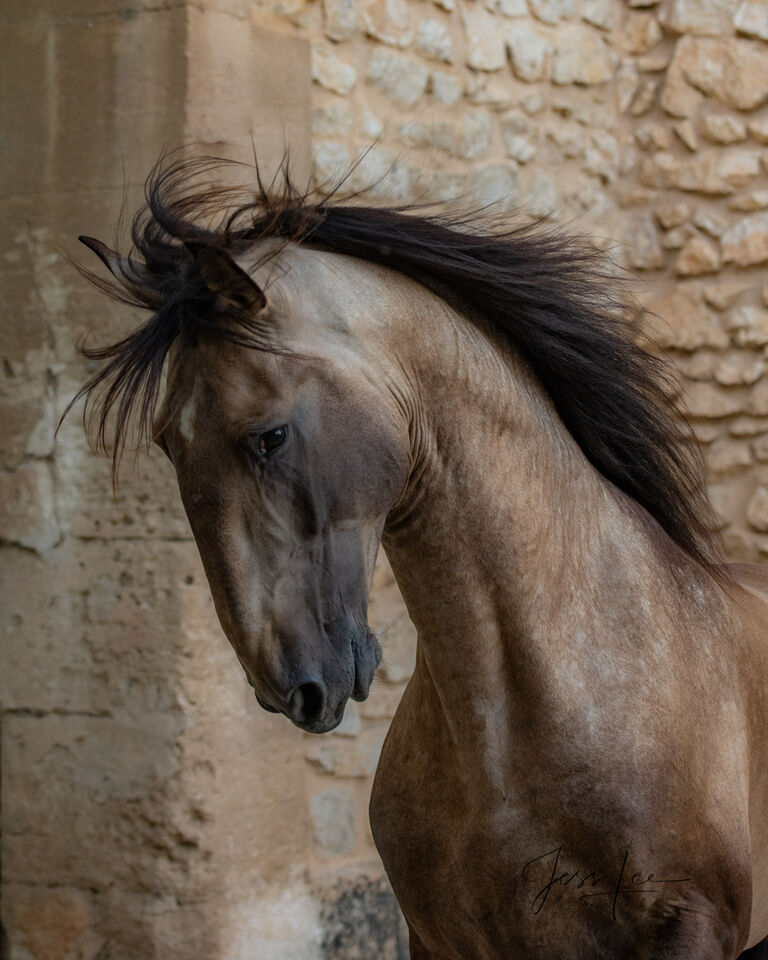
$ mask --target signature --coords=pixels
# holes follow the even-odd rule
[[[595,904],[602,898],[609,899],[611,904],[611,917],[615,921],[618,898],[629,895],[662,893],[661,885],[688,882],[691,878],[661,878],[652,873],[647,874],[636,872],[629,876],[627,869],[629,849],[624,850],[621,866],[617,874],[598,875],[595,871],[584,873],[579,870],[564,869],[563,844],[557,847],[528,861],[523,868],[521,876],[528,883],[538,885],[543,879],[548,878],[535,895],[530,905],[531,912],[536,915],[544,908],[552,888],[556,886],[570,887],[575,890],[585,889],[593,891],[602,885],[606,888],[593,892],[580,893],[580,899],[582,903]]]

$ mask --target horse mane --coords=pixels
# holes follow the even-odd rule
[[[170,162],[161,159],[146,181],[144,206],[133,219],[131,263],[119,280],[107,281],[78,265],[79,270],[104,293],[153,313],[143,325],[118,342],[99,348],[80,347],[86,357],[107,362],[72,399],[86,398],[84,417],[99,450],[112,449],[114,479],[131,421],[136,423],[142,443],[151,442],[164,364],[173,341],[189,342],[203,330],[248,346],[258,346],[249,335],[247,316],[234,323],[216,323],[210,298],[185,243],[202,243],[236,252],[267,238],[306,244],[386,266],[455,299],[505,333],[528,362],[552,400],[561,419],[592,465],[607,479],[643,507],[687,554],[715,574],[721,557],[705,489],[701,459],[690,429],[675,401],[674,382],[665,363],[642,348],[636,337],[639,308],[627,300],[606,258],[588,238],[568,236],[546,224],[511,224],[500,215],[451,213],[447,208],[419,205],[396,207],[369,206],[329,193],[296,191],[284,169],[280,187],[264,184],[256,167],[256,190],[242,203],[242,188],[211,186],[211,177],[223,161],[197,158]],[[266,257],[274,256],[282,246],[271,244]]]

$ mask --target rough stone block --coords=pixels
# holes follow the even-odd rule
[[[492,164],[474,168],[470,176],[470,180],[472,196],[483,206],[494,206],[498,210],[507,210],[512,209],[516,206],[519,195],[519,179],[517,166],[512,162]]]
[[[392,683],[398,683],[410,678],[415,667],[416,633],[404,609],[395,619],[377,630],[377,635],[382,646],[383,658],[379,671],[380,676],[385,680]]]
[[[500,24],[495,17],[480,5],[462,5],[462,13],[466,43],[466,55],[467,63],[472,69],[490,71],[500,70],[506,63],[506,54],[504,37]]]
[[[313,738],[307,741],[305,755],[307,760],[323,772],[341,777],[364,778],[373,776],[377,766],[386,731],[377,726],[365,730],[355,739],[331,738]]]
[[[716,310],[723,310],[733,305],[741,294],[748,288],[741,282],[726,281],[716,284],[712,284],[705,287],[703,293],[705,301]]]
[[[404,162],[401,153],[383,148],[377,145],[367,149],[361,149],[355,158],[354,168],[345,184],[345,189],[350,192],[365,190],[370,197],[381,198],[393,203],[406,202],[411,198],[414,188],[420,183],[421,173],[419,168]]]
[[[642,12],[640,13],[631,13],[624,25],[621,38],[622,45],[627,52],[633,55],[640,55],[646,53],[659,43],[663,35],[657,18],[652,13]]]
[[[757,381],[750,391],[746,405],[744,407],[744,411],[753,416],[762,417],[768,416],[768,378],[764,377]]]
[[[724,349],[729,345],[729,337],[720,325],[716,317],[703,302],[701,289],[696,285],[687,285],[676,288],[667,295],[652,302],[650,307],[656,316],[648,319],[651,334],[660,347],[688,351],[692,351],[705,347]]]
[[[559,218],[560,214],[561,195],[555,178],[552,174],[539,170],[535,175],[532,182],[528,186],[524,195],[524,205],[527,212],[535,218],[549,218],[555,220]]]
[[[739,0],[667,0],[662,9],[661,20],[665,27],[673,32],[709,36],[722,36],[733,32],[733,20]]]
[[[53,445],[53,434],[55,427],[52,402],[46,395],[49,391],[44,381],[26,374],[19,376],[14,370],[14,365],[6,358],[4,373],[0,371],[0,399],[3,411],[3,429],[0,435],[0,463],[7,469],[17,467],[26,454],[42,457],[50,456]]]
[[[310,804],[310,814],[312,818],[314,843],[319,853],[325,856],[342,856],[353,851],[356,845],[355,826],[355,803],[354,798],[337,789],[326,789],[312,797]]]
[[[701,125],[703,135],[708,139],[717,143],[728,144],[745,140],[747,136],[746,125],[741,118],[727,114],[710,114],[702,118]]]
[[[658,84],[655,79],[648,77],[644,77],[639,81],[637,92],[632,101],[630,112],[633,116],[638,117],[643,115],[650,111],[654,104],[656,99]]]
[[[756,141],[762,144],[768,144],[768,117],[763,118],[759,118],[750,122],[748,128],[751,135]]]
[[[721,239],[724,263],[734,263],[740,266],[747,266],[768,261],[768,213],[757,213],[740,220],[732,227],[724,233]]]
[[[665,49],[655,50],[648,54],[638,57],[637,62],[637,68],[640,72],[657,73],[664,71],[668,68],[671,57],[671,53]]]
[[[314,172],[315,181],[321,191],[330,192],[345,176],[350,170],[352,163],[352,157],[347,147],[342,143],[334,141],[316,140],[313,146]]]
[[[380,137],[384,129],[384,125],[377,115],[368,108],[364,106],[362,112],[362,128],[364,135],[372,139]]]
[[[689,151],[694,152],[698,149],[698,139],[695,127],[689,119],[685,119],[674,125],[674,130],[679,139],[686,147]]]
[[[670,230],[663,235],[661,242],[662,247],[666,250],[680,250],[689,240],[698,235],[696,229],[690,224],[686,224]]]
[[[361,705],[360,709],[363,716],[368,719],[381,720],[390,720],[394,715],[405,688],[404,684],[396,685],[376,681],[372,686],[368,699]]]
[[[534,82],[545,79],[549,74],[551,68],[552,48],[550,41],[539,33],[529,23],[515,23],[508,26],[506,30],[506,43],[509,50],[513,72],[518,78],[527,82]]]
[[[613,182],[618,177],[621,159],[619,145],[615,137],[606,130],[596,129],[589,134],[587,142],[584,159],[584,168],[587,172],[597,176],[605,183]]]
[[[571,24],[561,28],[558,34],[552,72],[553,82],[560,85],[575,84],[590,86],[605,83],[613,77],[616,64],[615,56],[601,35],[590,29],[581,25]]]
[[[455,126],[449,122],[411,120],[402,125],[399,131],[399,137],[405,143],[413,147],[432,148],[440,150],[450,155],[455,155],[457,150],[457,132]]]
[[[757,190],[733,198],[729,203],[729,208],[736,211],[743,212],[752,212],[768,208],[768,190]]]
[[[739,443],[727,438],[721,438],[713,443],[708,450],[706,460],[709,471],[713,474],[723,474],[750,466],[753,461],[752,453],[748,443]]]
[[[639,76],[636,62],[632,60],[626,60],[619,65],[615,75],[614,86],[619,113],[623,114],[628,111],[636,96],[639,88]]]
[[[326,136],[343,137],[351,132],[354,120],[353,110],[349,103],[343,101],[317,105],[312,112],[312,131],[313,135],[322,137]]]
[[[692,237],[684,245],[675,263],[675,272],[681,276],[694,276],[717,272],[721,264],[720,252],[715,244],[703,237]]]
[[[694,113],[705,100],[703,94],[690,85],[685,78],[679,65],[673,58],[665,77],[660,99],[660,104],[666,113],[676,117],[687,117]]]
[[[735,11],[734,22],[737,32],[768,41],[768,11],[764,0],[743,0]]]
[[[397,101],[411,105],[417,103],[425,91],[430,72],[424,65],[403,54],[381,48],[374,50],[370,58],[367,75],[368,79],[383,92]]]
[[[477,159],[486,154],[491,144],[492,130],[492,124],[490,114],[484,109],[471,109],[465,114],[462,123],[458,147],[459,156],[466,159]]]
[[[382,42],[395,46],[404,47],[410,45],[413,39],[410,10],[407,0],[365,0],[362,7],[362,21],[368,35]]]
[[[768,488],[761,486],[755,492],[747,505],[746,516],[748,522],[752,528],[761,532],[768,532]]]
[[[720,151],[707,150],[691,157],[680,158],[668,152],[661,151],[643,160],[640,167],[640,181],[650,187],[672,189],[718,195],[727,195],[744,186],[760,174],[760,151],[733,148]]]
[[[497,11],[506,17],[513,18],[524,17],[528,16],[528,9],[526,0],[487,0],[487,5],[491,11]]]
[[[487,106],[497,111],[508,109],[513,103],[515,98],[507,77],[503,75],[474,72],[470,74],[467,79],[465,93],[470,103],[481,106]]]
[[[692,216],[692,209],[689,204],[682,202],[673,202],[662,205],[656,208],[656,216],[663,228],[668,229],[682,225]]]
[[[670,69],[668,80],[679,73],[692,87],[722,103],[743,110],[751,110],[768,100],[768,62],[763,45],[757,42],[732,38],[727,39],[702,38],[686,36],[678,42]]]
[[[449,202],[466,196],[466,176],[465,172],[453,173],[438,170],[433,172],[429,182],[428,193],[430,197],[440,202]]]
[[[32,549],[42,554],[50,550],[60,539],[61,531],[55,508],[53,479],[49,462],[33,460],[25,462],[12,472],[0,471],[0,539]]]
[[[708,381],[713,379],[715,370],[718,364],[717,355],[709,351],[701,350],[691,354],[675,357],[675,370],[680,373],[688,380],[703,380]]]
[[[626,241],[628,245],[628,262],[631,267],[642,270],[651,270],[661,268],[663,261],[663,254],[659,243],[658,234],[650,214],[646,212],[635,214],[628,222],[626,229]]]
[[[586,0],[582,8],[581,16],[586,22],[603,30],[610,31],[614,24],[615,13],[617,8],[612,4],[611,0]]]
[[[664,250],[681,250],[686,243],[693,238],[698,236],[698,232],[692,224],[686,223],[679,227],[674,228],[664,233],[661,239],[661,245]]]
[[[768,431],[768,417],[738,416],[731,423],[729,429],[730,434],[737,437],[744,436],[753,437]]]
[[[768,462],[768,434],[766,434],[757,438],[752,444],[752,448],[755,459],[760,463],[764,463]]]
[[[732,308],[727,315],[726,324],[726,330],[735,331],[735,341],[738,346],[744,347],[763,346],[768,344],[768,310],[747,305],[743,305]]]
[[[545,23],[552,25],[557,24],[561,18],[566,18],[572,16],[574,12],[574,0],[529,0],[529,5],[535,17]]]
[[[442,71],[434,71],[431,75],[431,90],[435,98],[441,103],[446,106],[451,106],[457,103],[461,98],[463,90],[461,81],[456,77]]]
[[[583,126],[571,121],[562,121],[547,130],[547,135],[557,146],[566,158],[575,158],[583,155],[586,149],[586,135]]]
[[[315,43],[312,47],[312,78],[314,82],[340,95],[348,94],[355,86],[357,79],[357,74],[354,66],[338,57],[327,44]]]
[[[532,131],[532,124],[528,117],[520,111],[515,111],[505,116],[501,123],[501,131],[507,155],[521,163],[525,163],[532,159],[536,152],[535,146],[531,143],[529,138]]]
[[[702,208],[694,215],[693,224],[704,232],[715,238],[720,238],[727,228],[727,222],[717,213],[707,208]]]
[[[453,62],[453,49],[451,35],[445,23],[432,19],[419,20],[416,36],[416,48],[427,58],[449,63]]]
[[[744,399],[738,391],[724,391],[715,385],[703,382],[698,382],[687,385],[683,399],[686,415],[704,418],[718,418],[730,416],[741,411],[744,406]]]
[[[722,386],[730,387],[742,385],[751,385],[757,382],[765,372],[766,365],[763,359],[750,354],[738,352],[724,358],[716,367],[714,371],[714,379]]]
[[[486,0],[486,5],[490,11],[499,13],[506,17],[528,17],[528,5],[525,0]]]
[[[324,32],[329,39],[337,43],[353,38],[359,26],[358,6],[355,0],[323,0],[324,24]]]

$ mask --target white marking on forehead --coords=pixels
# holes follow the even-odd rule
[[[181,411],[179,425],[179,430],[181,435],[184,440],[190,443],[194,440],[194,425],[196,413],[197,397],[197,381],[190,396]]]

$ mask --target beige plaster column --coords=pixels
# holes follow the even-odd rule
[[[170,468],[160,456],[125,463],[118,499],[112,500],[108,463],[89,454],[76,412],[53,441],[56,419],[89,370],[74,345],[86,331],[101,343],[140,322],[135,311],[109,303],[82,280],[65,258],[90,256],[75,243],[80,232],[112,240],[124,193],[129,212],[139,200],[141,182],[161,149],[200,140],[210,152],[248,151],[266,136],[274,158],[279,130],[305,173],[308,169],[309,53],[307,41],[254,28],[245,4],[163,5],[105,0],[7,0],[0,15],[0,105],[2,129],[0,265],[4,315],[0,330],[2,650],[0,690],[2,713],[2,918],[10,960],[246,960],[319,956],[317,909],[305,891],[304,868],[311,839],[306,806],[302,736],[283,720],[259,712],[216,621]]]

